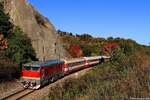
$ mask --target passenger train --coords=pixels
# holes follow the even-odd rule
[[[88,57],[78,58],[67,60],[58,60],[40,61],[32,61],[31,63],[23,64],[22,71],[22,83],[24,87],[24,88],[35,89],[39,89],[40,87],[53,82],[64,76],[76,71],[89,67],[91,67],[103,62],[106,61],[110,60],[110,57],[108,56],[97,56],[93,57]]]

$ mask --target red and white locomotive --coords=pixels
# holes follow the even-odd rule
[[[34,61],[30,63],[24,64],[22,70],[22,81],[24,88],[37,89],[41,88],[40,87],[53,82],[66,75],[76,71],[82,69],[89,67],[91,67],[105,61],[110,59],[110,57],[106,56],[97,56],[95,57],[87,57],[79,58],[68,60],[58,60],[40,61]]]

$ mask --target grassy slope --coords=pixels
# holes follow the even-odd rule
[[[76,80],[69,80],[59,86],[51,88],[49,95],[49,99],[52,100],[78,100],[110,100],[108,99],[115,100],[128,99],[131,97],[150,97],[150,76],[149,78],[150,72],[150,62],[149,64],[150,57],[144,57],[142,58],[136,55],[134,55],[126,61],[125,60],[124,65],[116,66],[109,62],[110,63],[107,63],[101,64],[95,67],[91,72],[84,76]],[[136,61],[135,59],[136,57]],[[131,60],[132,58],[132,62]],[[141,61],[142,59],[142,63]]]

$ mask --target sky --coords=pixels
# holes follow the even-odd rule
[[[150,42],[150,0],[28,0],[39,12],[45,16],[50,20],[57,30],[59,29],[63,31],[70,32],[77,34],[80,34],[87,33],[95,37],[105,37],[103,38],[112,37],[119,37],[128,39],[132,39],[136,41],[141,44],[148,45]]]

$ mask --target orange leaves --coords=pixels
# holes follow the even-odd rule
[[[112,54],[119,46],[116,42],[107,42],[104,46],[103,51],[105,54],[111,56]]]
[[[83,52],[80,46],[78,45],[70,45],[69,49],[69,53],[70,53],[72,57],[82,57],[83,56]]]

